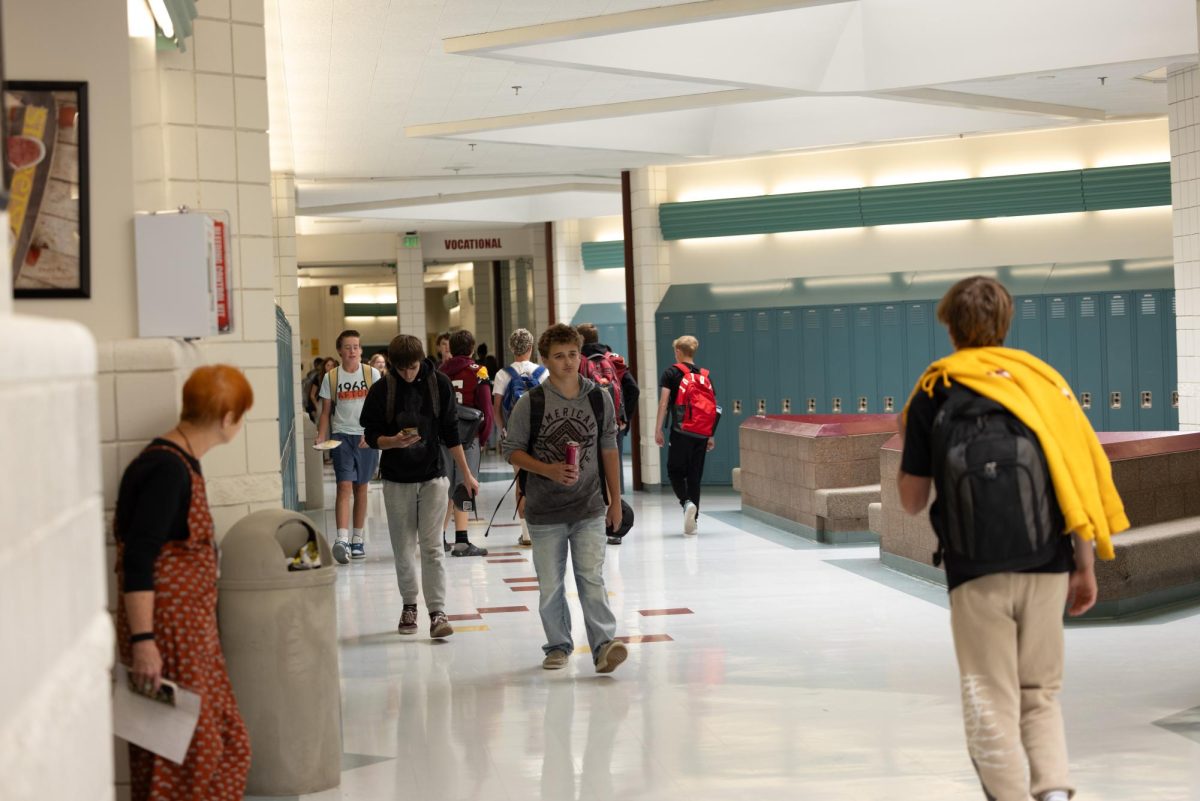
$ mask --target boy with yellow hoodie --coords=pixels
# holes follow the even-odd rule
[[[998,281],[976,276],[954,284],[937,306],[937,320],[946,325],[957,352],[928,366],[899,418],[904,443],[898,487],[903,508],[913,516],[924,511],[935,481],[940,493],[929,514],[940,541],[935,561],[944,560],[950,597],[951,625],[959,667],[968,749],[987,798],[996,801],[1067,801],[1075,792],[1069,780],[1064,726],[1058,697],[1063,675],[1063,609],[1080,616],[1095,604],[1097,592],[1093,558],[1113,559],[1110,535],[1130,527],[1112,480],[1110,464],[1069,386],[1053,368],[1026,352],[1002,347],[1013,315],[1012,297]],[[1005,496],[1013,500],[990,507]]]

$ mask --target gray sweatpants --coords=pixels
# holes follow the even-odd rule
[[[443,562],[442,529],[446,508],[448,478],[442,477],[425,482],[413,483],[383,482],[383,498],[394,555],[398,585],[404,604],[416,604],[422,585],[428,612],[444,611],[446,581]],[[417,570],[418,551],[421,565],[421,579],[418,583]]]

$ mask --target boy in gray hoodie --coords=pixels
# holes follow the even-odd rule
[[[610,396],[578,372],[582,339],[574,328],[560,323],[544,331],[538,341],[538,351],[551,376],[547,381],[523,395],[510,413],[503,451],[506,459],[519,470],[540,593],[539,609],[546,638],[544,669],[563,669],[574,650],[570,615],[565,596],[565,570],[569,552],[596,672],[609,674],[627,658],[627,646],[615,639],[616,621],[609,605],[602,573],[606,546],[606,524],[618,529],[622,520],[615,414]],[[566,464],[567,443],[578,443],[577,464]]]

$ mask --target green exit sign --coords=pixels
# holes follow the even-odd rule
[[[419,235],[405,235],[403,241],[403,248],[415,249],[420,248],[420,240]]]

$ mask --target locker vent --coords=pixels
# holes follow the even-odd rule
[[[741,313],[735,313],[732,317],[732,331],[735,333],[744,333],[746,329],[745,320],[745,314]],[[719,330],[719,324],[717,315],[709,315],[709,333],[717,333]]]
[[[695,335],[697,332],[696,318],[692,315],[687,315],[684,319],[683,333],[686,335]]]
[[[806,314],[806,327],[809,329],[820,329],[820,319],[819,312],[815,310],[809,310]]]
[[[1080,303],[1080,317],[1089,318],[1096,316],[1096,306],[1095,299],[1089,296],[1081,298]]]
[[[925,306],[917,304],[909,305],[909,311],[908,318],[910,324],[920,325],[926,323],[926,310]]]
[[[1124,295],[1114,295],[1110,297],[1110,317],[1124,317],[1126,314],[1126,300]]]
[[[830,328],[846,328],[846,314],[844,308],[835,308],[830,311]]]
[[[780,320],[780,329],[784,331],[790,331],[794,330],[794,317],[792,311],[785,311],[781,313]]]
[[[765,312],[760,312],[756,314],[756,331],[761,332],[766,332],[770,330],[769,318],[769,314]]]
[[[1033,319],[1037,319],[1037,308],[1035,302],[1027,299],[1022,302],[1022,319],[1030,320]]]
[[[1176,314],[1176,298],[1174,294],[1172,294],[1171,299],[1171,314],[1174,315]]]
[[[882,325],[897,325],[899,314],[896,306],[890,305],[882,307],[881,322]]]
[[[859,327],[870,327],[872,323],[871,320],[870,307],[859,307],[856,311],[856,325]]]
[[[1050,302],[1049,313],[1051,319],[1064,319],[1066,316],[1066,304],[1063,298],[1052,298]]]
[[[669,317],[663,317],[661,320],[663,334],[665,339],[669,340],[674,338],[672,319]]]
[[[1155,295],[1147,293],[1142,296],[1140,305],[1141,307],[1141,314],[1145,316],[1152,316],[1157,314],[1156,302]]]

